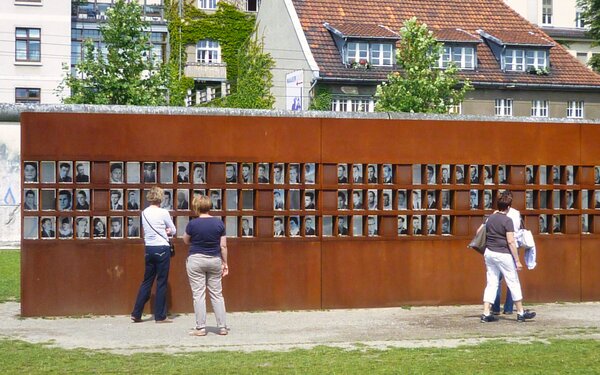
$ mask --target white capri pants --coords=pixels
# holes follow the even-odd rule
[[[511,293],[514,301],[521,301],[523,297],[515,263],[511,254],[495,252],[488,249],[486,249],[484,256],[487,272],[487,284],[484,292],[483,301],[493,304],[495,300],[499,284],[499,276],[502,274]]]

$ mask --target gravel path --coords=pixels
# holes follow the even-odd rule
[[[581,338],[600,340],[600,302],[547,304],[527,306],[538,312],[538,318],[524,323],[516,323],[516,315],[502,315],[498,322],[482,324],[479,320],[480,305],[400,308],[244,313],[228,313],[228,323],[231,329],[229,336],[217,336],[215,327],[210,327],[206,337],[189,337],[188,332],[194,324],[193,314],[175,315],[173,324],[155,324],[150,315],[144,316],[144,323],[132,324],[127,316],[104,316],[73,318],[21,318],[19,303],[0,303],[0,336],[36,343],[49,342],[53,345],[64,348],[84,348],[126,354],[141,352],[185,352],[225,350],[248,351],[264,350],[279,351],[297,348],[311,348],[318,345],[346,348],[361,346],[376,348],[401,347],[451,347],[475,344],[488,340],[500,338],[522,342],[555,338]],[[209,315],[209,324],[214,324],[214,315]]]

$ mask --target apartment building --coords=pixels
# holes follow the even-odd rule
[[[62,80],[63,70],[63,64],[68,64],[71,47],[70,42],[71,21],[69,17],[71,0],[2,0],[0,4],[0,103],[41,103],[48,104],[60,102],[60,97],[53,92]]]

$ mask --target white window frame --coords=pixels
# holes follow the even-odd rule
[[[567,118],[580,118],[578,119],[584,118],[584,101],[582,100],[575,100],[573,101],[568,101],[567,104]]]
[[[198,8],[201,9],[216,9],[218,1],[219,0],[198,0]]]
[[[548,59],[548,55],[547,51],[543,50],[525,50],[525,69],[534,68],[538,69],[541,68],[545,68],[549,65],[547,63]]]
[[[521,49],[516,49],[508,48],[505,50],[504,61],[504,67],[505,71],[524,71],[525,63],[525,51]]]
[[[548,117],[548,114],[549,104],[548,100],[533,100],[532,103],[531,112],[531,116],[534,117]]]
[[[365,42],[357,41],[347,42],[346,49],[346,63],[349,64],[363,60],[369,61],[369,43]]]
[[[374,101],[372,98],[360,97],[336,97],[332,98],[331,110],[335,112],[374,112]]]
[[[221,62],[221,48],[219,42],[214,40],[206,39],[198,42],[196,46],[196,60],[198,63],[209,64],[215,64]]]
[[[391,66],[393,61],[393,47],[391,43],[371,43],[370,46],[370,63],[375,66]]]
[[[544,25],[548,25],[552,24],[553,8],[553,1],[551,0],[543,0],[542,3],[542,24]]]
[[[15,62],[41,62],[41,49],[42,45],[41,36],[42,31],[41,28],[27,27],[15,27]]]
[[[473,70],[475,67],[475,60],[476,50],[474,47],[462,46],[458,46],[444,45],[439,58],[438,65],[441,68],[447,68],[451,60],[455,64],[458,69],[463,70]]]
[[[585,20],[584,22],[582,11],[578,10],[576,12],[575,24],[575,28],[585,28]]]
[[[447,108],[447,113],[450,114],[454,114],[458,115],[462,114],[462,102],[459,103],[454,105],[448,105]]]
[[[501,99],[495,99],[495,116],[506,117],[514,116],[513,115],[513,100],[509,98],[505,98]]]

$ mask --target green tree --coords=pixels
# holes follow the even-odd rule
[[[264,53],[264,43],[256,35],[249,38],[238,54],[238,61],[237,90],[232,94],[212,104],[222,107],[256,109],[272,109],[275,99],[271,92],[273,76],[271,70],[275,65],[274,61],[269,53]]]
[[[600,0],[578,0],[577,5],[582,11],[582,16],[585,23],[589,28],[588,33],[594,40],[591,46],[596,46],[600,45]],[[588,63],[595,71],[600,72],[600,54],[593,54]]]
[[[452,63],[445,69],[436,68],[442,49],[443,45],[437,42],[425,23],[419,23],[415,17],[405,22],[400,32],[401,38],[396,57],[400,71],[391,73],[387,81],[378,86],[376,94],[377,102],[375,107],[376,111],[389,111],[435,113],[447,113],[449,106],[460,103],[468,90],[473,90],[468,80],[461,84],[457,76],[457,67]]]
[[[66,65],[64,78],[57,90],[61,95],[67,87],[72,95],[63,99],[63,103],[86,104],[149,105],[166,105],[167,70],[158,59],[154,59],[152,53],[152,45],[149,38],[149,23],[143,20],[141,6],[136,3],[117,0],[114,5],[107,13],[108,19],[107,23],[100,26],[101,35],[107,51],[99,51],[90,40],[84,41],[84,58],[76,65],[74,74]]]

